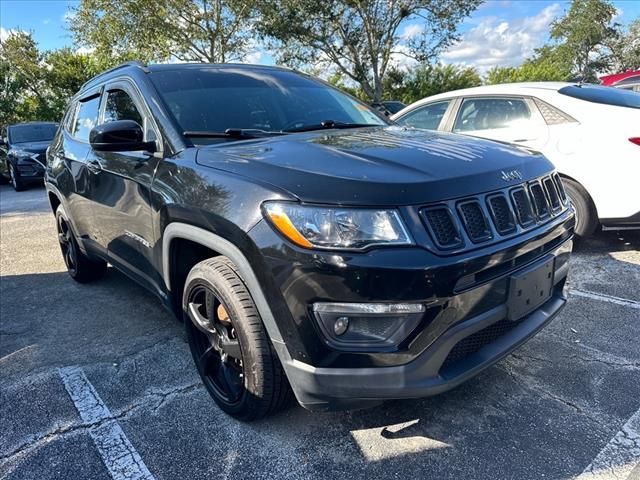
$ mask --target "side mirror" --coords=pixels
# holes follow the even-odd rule
[[[155,142],[145,142],[142,128],[137,122],[130,120],[119,120],[101,124],[91,130],[89,138],[91,146],[95,151],[121,152],[128,151],[142,151],[155,152],[156,148]]]

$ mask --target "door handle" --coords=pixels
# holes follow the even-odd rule
[[[102,171],[102,167],[99,161],[95,159],[91,159],[86,162],[86,165],[87,169],[93,173],[99,173]]]

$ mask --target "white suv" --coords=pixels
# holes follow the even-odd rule
[[[563,178],[567,192],[575,205],[577,218],[576,233],[581,236],[590,235],[600,224],[605,229],[640,228],[640,93],[601,86],[551,82],[538,82],[485,86],[449,92],[429,97],[412,104],[391,117],[400,125],[476,136],[524,146],[541,152],[554,163]]]

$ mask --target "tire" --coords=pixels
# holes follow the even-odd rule
[[[291,391],[283,369],[273,349],[257,309],[246,286],[236,270],[235,266],[227,257],[219,256],[202,261],[193,267],[186,279],[183,298],[183,307],[187,339],[200,376],[209,393],[220,408],[229,415],[241,421],[252,421],[273,414],[286,406],[291,397]],[[247,364],[252,368],[244,368]]]
[[[56,212],[56,222],[59,242],[64,261],[70,276],[76,281],[80,283],[87,283],[101,278],[105,273],[107,269],[107,263],[102,260],[94,260],[85,255],[80,249],[70,223],[68,220],[62,207],[60,205]]]
[[[591,198],[586,190],[578,183],[564,177],[562,180],[567,194],[574,206],[575,210],[576,220],[575,235],[581,238],[587,237],[593,234],[599,225],[599,222],[596,209]]]
[[[16,192],[24,191],[26,187],[19,174],[11,162],[9,161],[8,166],[10,178],[10,183]]]

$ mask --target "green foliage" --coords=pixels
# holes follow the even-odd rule
[[[640,70],[640,19],[635,19],[627,28],[605,42],[609,50],[607,61],[612,71],[619,72],[630,70]]]
[[[616,8],[607,0],[573,0],[570,8],[565,16],[553,22],[551,30],[551,39],[557,42],[557,54],[565,65],[569,66],[574,75],[586,81],[597,81],[597,72],[607,68],[607,55],[603,52],[605,44],[619,34],[619,25],[611,22],[616,14]]]
[[[81,0],[77,7],[72,8],[73,18],[69,27],[79,45],[95,48],[95,55],[101,59],[121,61],[135,58],[145,62],[164,61],[174,58],[183,61],[212,62],[226,62],[242,59],[252,44],[250,24],[255,20],[254,2],[250,0]]]
[[[385,98],[403,101],[408,104],[429,96],[449,91],[473,87],[482,84],[481,78],[475,68],[450,65],[438,65],[424,64],[419,66],[401,80],[397,77],[395,86],[391,85],[385,91]]]
[[[546,46],[537,50],[535,55],[517,67],[495,67],[490,69],[485,80],[485,84],[494,84],[520,82],[535,81],[568,81],[571,77],[571,69],[557,52],[557,47]]]
[[[278,51],[278,61],[294,66],[320,64],[333,65],[346,78],[356,83],[369,99],[379,101],[382,97],[385,77],[392,66],[394,56],[405,55],[424,62],[435,59],[439,52],[448,46],[457,38],[456,31],[458,24],[480,4],[481,0],[360,0],[338,1],[294,0],[264,0],[259,3],[260,17],[257,27],[263,37],[271,41],[271,46]],[[401,27],[411,21],[417,26],[416,35],[403,39]]]

